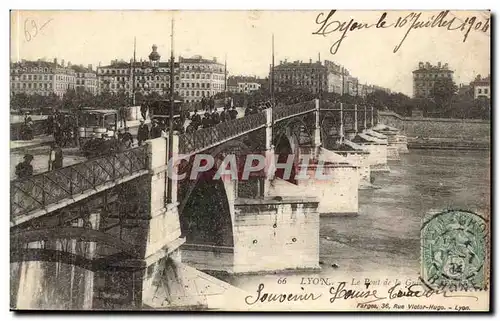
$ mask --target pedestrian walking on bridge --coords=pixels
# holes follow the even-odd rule
[[[24,178],[29,177],[33,175],[33,167],[31,163],[33,159],[33,155],[27,153],[24,157],[24,161],[16,165],[15,172],[15,173],[18,177],[19,178]]]
[[[144,123],[144,119],[141,119],[140,122],[140,126],[139,126],[137,135],[138,145],[141,146],[143,142],[149,139],[149,130],[148,126]]]
[[[63,153],[61,148],[58,144],[54,142],[51,146],[51,149],[49,153],[49,171],[58,169],[63,167]]]

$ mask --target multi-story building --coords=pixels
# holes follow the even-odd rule
[[[331,61],[325,60],[324,64],[327,69],[328,92],[340,94],[348,94],[353,96],[362,95],[365,89],[359,83],[358,78],[351,75],[347,69],[342,66]]]
[[[149,56],[149,61],[143,60],[136,62],[132,60],[129,62],[114,60],[107,66],[98,67],[97,75],[99,82],[99,88],[100,92],[107,91],[115,93],[121,92],[126,93],[132,96],[134,86],[135,92],[139,92],[145,95],[155,92],[161,95],[170,93],[170,62],[164,62],[160,61],[161,56],[157,51],[157,46],[153,44],[151,53]],[[224,91],[225,76],[224,75],[225,69],[224,65],[217,62],[215,58],[212,60],[203,59],[200,55],[190,58],[179,57],[179,61],[174,63],[174,91],[182,97],[185,102],[199,102],[203,96],[208,97]]]
[[[274,75],[275,91],[284,91],[291,88],[298,87],[305,88],[313,93],[317,93],[328,90],[327,75],[327,68],[322,65],[320,61],[314,62],[310,59],[308,64],[301,61],[287,62],[287,60],[281,61],[279,65],[274,67]]]
[[[161,95],[170,93],[170,62],[161,62],[153,66],[150,61],[145,61],[141,60],[134,63],[133,61],[129,62],[115,60],[110,63],[110,65],[97,67],[97,72],[99,87],[99,92],[123,93],[132,97],[133,92],[145,95],[150,95],[153,91]],[[179,87],[179,66],[176,62],[174,65],[174,85],[178,93]]]
[[[11,93],[37,94],[47,96],[53,93],[61,97],[65,94],[68,89],[74,89],[76,85],[76,78],[75,71],[71,68],[65,67],[63,59],[59,65],[56,58],[52,63],[41,60],[35,61],[29,61],[23,60],[20,62],[12,63],[10,72],[11,76]]]
[[[237,76],[233,76],[228,78],[228,91],[236,93],[245,93],[247,94],[260,89],[262,84],[262,79],[254,77]]]
[[[207,97],[212,96],[225,90],[225,82],[226,78],[225,74],[226,70],[224,64],[218,63],[216,58],[209,60],[198,55],[191,58],[187,58],[179,57],[179,62],[181,71],[180,80],[180,94],[186,102],[200,102],[202,97]]]
[[[471,81],[471,86],[473,87],[474,93],[474,99],[476,99],[480,97],[485,97],[489,99],[491,98],[491,94],[490,77],[489,75],[483,79],[479,74],[473,82],[472,83]]]
[[[414,98],[430,98],[435,81],[441,79],[446,78],[453,79],[453,71],[449,69],[448,64],[441,65],[441,62],[438,62],[437,66],[433,66],[428,62],[424,63],[419,61],[418,69],[413,71],[413,94]]]
[[[324,64],[327,69],[327,92],[333,93],[342,94],[344,87],[343,81],[345,84],[345,76],[350,74],[347,70],[341,66],[331,61],[325,60]]]
[[[239,82],[238,85],[239,92],[248,93],[255,91],[260,89],[261,85],[259,83],[255,82]]]
[[[98,85],[96,72],[94,71],[90,63],[87,68],[86,68],[81,65],[72,65],[70,68],[74,70],[76,79],[75,86],[76,91],[86,91],[94,95],[98,94]]]

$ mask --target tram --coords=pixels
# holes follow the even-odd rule
[[[156,119],[166,124],[168,121],[170,116],[171,100],[167,99],[159,99],[161,100],[156,100],[148,102],[149,110],[151,116],[149,117],[153,120]],[[174,106],[173,115],[174,119],[178,118],[185,119],[189,116],[189,111],[184,111],[182,107],[182,101],[178,100],[174,100]]]
[[[79,136],[80,146],[84,146],[85,142],[93,138],[100,138],[104,135],[111,137],[115,136],[118,126],[118,111],[111,109],[90,109],[86,110],[83,110],[78,113],[78,118]]]

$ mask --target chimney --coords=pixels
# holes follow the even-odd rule
[[[438,62],[438,68],[441,68],[441,62]]]
[[[55,63],[53,64],[57,66],[58,63],[57,58],[54,58],[53,62]]]
[[[217,58],[215,57],[213,57],[213,61],[216,62],[217,62]]]
[[[280,60],[280,64],[279,62],[280,65],[283,64],[283,61]]]
[[[67,66],[70,67],[71,67],[71,62],[69,60]]]
[[[312,64],[312,59],[310,57],[310,62],[308,63]]]
[[[64,67],[65,65],[65,61],[63,58],[61,61],[61,66]]]
[[[91,72],[93,69],[93,65],[92,64],[88,64],[88,68]]]

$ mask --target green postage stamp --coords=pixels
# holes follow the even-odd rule
[[[457,291],[485,290],[488,282],[486,263],[488,258],[487,245],[487,223],[484,218],[472,212],[461,210],[448,210],[433,215],[424,219],[421,230],[421,274],[423,281],[433,288]]]

